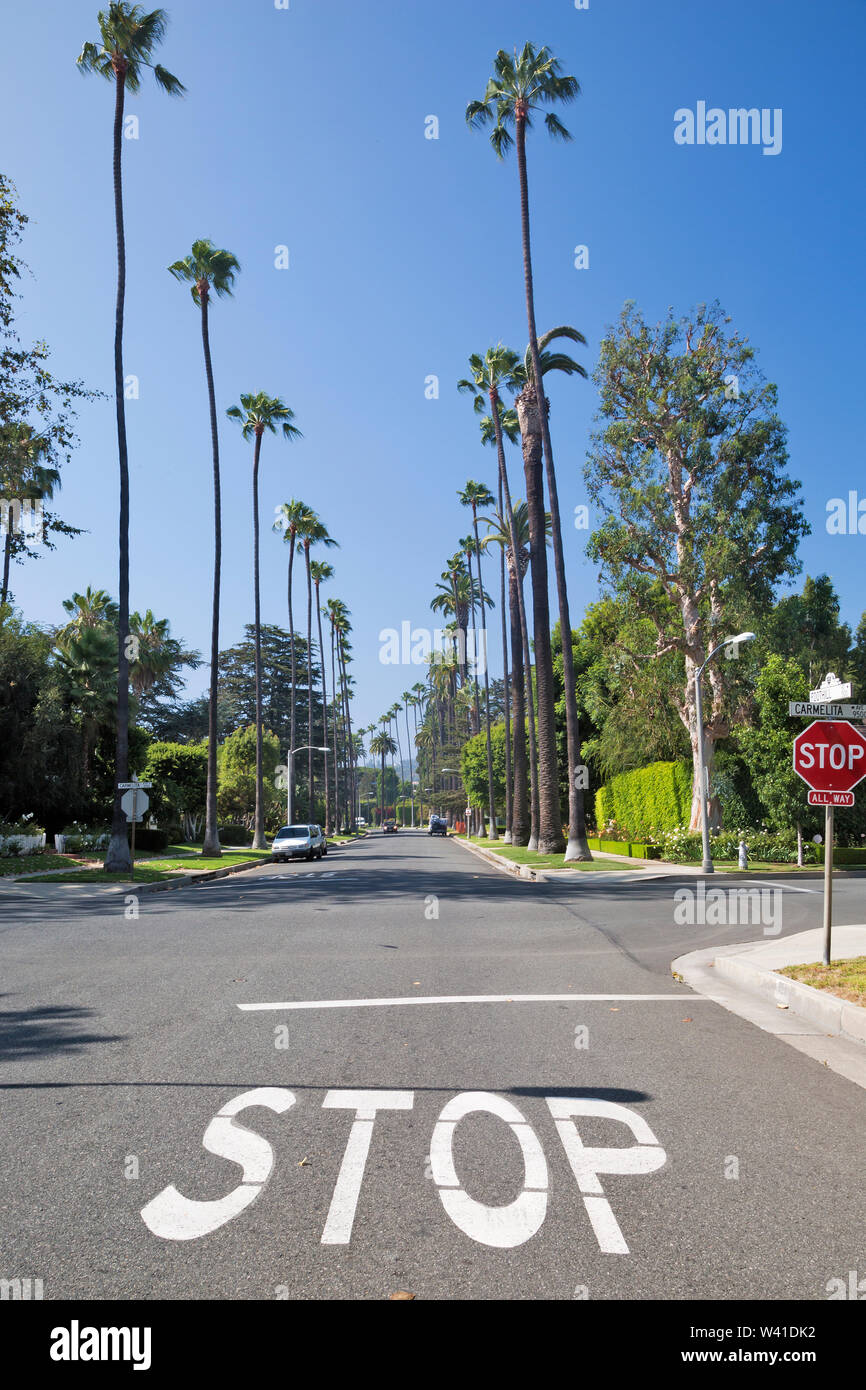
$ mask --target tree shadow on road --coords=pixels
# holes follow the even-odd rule
[[[55,1056],[69,1056],[77,1054],[93,1044],[123,1041],[123,1036],[85,1030],[81,1025],[87,1020],[96,1016],[94,1010],[85,1007],[69,1005],[39,1005],[19,1010],[0,1010],[0,1061],[18,1061]]]

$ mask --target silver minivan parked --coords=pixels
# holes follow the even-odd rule
[[[271,848],[271,858],[278,862],[302,858],[309,860],[322,857],[323,852],[320,835],[315,834],[317,827],[311,827],[308,823],[281,827],[274,838]]]

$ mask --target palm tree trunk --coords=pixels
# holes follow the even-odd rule
[[[477,630],[475,612],[474,591],[472,581],[472,568],[471,553],[467,553],[467,566],[469,577],[470,615],[469,619],[474,635]],[[476,734],[480,733],[481,727],[480,696],[480,687],[477,679],[473,675],[473,704],[475,720],[475,726],[472,732]],[[464,638],[464,646],[468,649],[468,630]],[[480,576],[480,557],[477,557],[478,567]]]
[[[557,486],[549,431],[547,407],[542,394],[541,420],[551,518],[553,548],[563,656],[563,681],[566,721],[569,822],[565,861],[591,861],[593,857],[587,841],[584,791],[581,783],[582,759],[577,705],[570,615]]]
[[[117,785],[128,780],[129,665],[127,642],[129,619],[129,477],[125,414],[123,361],[123,338],[126,268],[125,240],[122,189],[122,135],[126,70],[115,73],[116,93],[113,140],[113,173],[117,255],[117,277],[114,350],[116,420],[118,447],[120,496],[119,516],[118,672],[117,689],[115,780],[111,833],[105,860],[105,871],[124,873],[132,867],[127,833],[127,821],[121,805],[122,793]]]
[[[528,841],[523,839],[525,832],[522,822],[519,831],[521,838],[512,841],[536,851],[538,847],[540,816],[540,806],[537,741],[531,675],[531,658],[525,601],[520,564],[521,549],[519,544],[508,476],[499,408],[500,401],[497,391],[491,391],[490,396],[499,465],[499,475],[504,494],[511,546],[511,553],[515,570],[521,645],[523,661],[525,701],[529,728],[530,820]],[[542,546],[546,545],[546,531],[542,509]],[[517,758],[517,747],[515,741],[515,762]]]
[[[296,736],[296,696],[297,666],[293,617],[292,587],[293,583],[293,565],[295,553],[295,533],[290,527],[289,534],[289,545],[290,551],[288,567],[288,604],[291,662],[290,717],[290,750],[294,751]],[[295,787],[294,756],[288,758],[289,768],[289,776],[292,782],[291,793],[292,815],[295,816]]]
[[[264,828],[263,753],[262,672],[261,648],[259,504],[258,484],[261,443],[261,433],[256,433],[254,456],[253,481],[254,561],[255,683],[256,735],[255,811],[253,849],[266,849]]]
[[[521,220],[530,354],[533,367],[550,503],[554,555],[563,657],[563,679],[566,711],[569,813],[569,832],[565,860],[592,860],[586,837],[585,814],[583,790],[577,785],[580,753],[570,620],[557,488],[548,422],[548,407],[544,391],[537,337],[531,250],[525,118],[518,117],[516,124],[516,142],[520,186]],[[538,688],[540,736],[542,701],[538,636],[536,628],[536,665]],[[550,699],[554,698],[552,656],[549,667],[544,673],[545,683],[550,680]],[[562,838],[557,775],[556,806],[559,829],[557,839]],[[551,789],[546,786],[547,811],[553,810]]]
[[[310,542],[306,541],[304,547],[305,557],[308,605],[307,632],[307,676],[308,700],[308,820],[313,822],[314,814],[313,753],[312,741],[314,734],[314,702],[312,656],[312,595],[310,561]]]
[[[211,675],[209,697],[209,719],[206,818],[203,845],[203,854],[217,857],[221,855],[217,821],[218,664],[219,656],[219,627],[221,560],[221,500],[218,433],[214,384],[209,339],[208,312],[208,293],[206,285],[200,293],[202,337],[209,403],[213,469],[215,541],[211,649]]]
[[[355,751],[352,733],[351,714],[348,678],[348,670],[341,635],[341,642],[340,651],[345,687],[345,711],[348,765],[348,787],[349,793],[347,810],[348,814],[346,829],[347,833],[351,834],[356,796],[356,784]]]
[[[522,634],[517,593],[517,580],[512,565],[509,569],[509,603],[511,630],[514,700],[513,735],[514,739],[512,819],[512,843],[523,846],[528,843],[531,831],[527,781],[527,768],[524,661],[522,646]]]
[[[409,758],[410,767],[409,771],[410,791],[410,828],[414,828],[414,795],[413,772],[413,761],[408,719],[409,707],[410,702],[407,698],[404,708],[404,714],[406,727],[407,743],[407,750]]]
[[[499,837],[496,816],[490,723],[489,677],[487,655],[485,597],[482,578],[479,537],[476,508],[473,504],[473,524],[475,539],[483,640],[484,660],[486,756],[487,761],[489,804],[489,838],[496,841]]]
[[[323,726],[323,734],[322,745],[326,750],[324,754],[325,825],[325,835],[329,834],[331,826],[330,809],[329,765],[328,742],[327,701],[325,659],[323,646],[320,598],[320,584],[318,580],[315,585],[319,655],[321,671],[323,708],[322,712]]]
[[[338,700],[335,663],[335,627],[332,619],[331,626],[332,689],[333,695],[333,735],[334,765],[335,827],[339,830],[340,820],[340,795],[339,772],[338,743]]]
[[[555,710],[546,549],[546,515],[544,503],[541,439],[536,388],[530,383],[524,389],[516,401],[522,437],[527,506],[530,534],[530,558],[533,604],[533,624],[535,655],[539,801],[538,851],[547,854],[556,854],[564,851],[565,843],[562,832],[555,732]]]
[[[499,546],[500,572],[500,593],[501,627],[503,658],[503,688],[505,723],[505,762],[506,824],[504,838],[505,843],[512,843],[513,813],[511,739],[511,704],[509,680],[508,617],[506,609],[506,578],[505,545]],[[498,505],[500,518],[504,513],[504,505],[502,479],[500,475],[498,489]]]

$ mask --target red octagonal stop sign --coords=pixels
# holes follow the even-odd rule
[[[866,775],[866,737],[848,721],[828,720],[816,720],[795,737],[793,747],[793,768],[812,790],[832,792],[851,791]]]

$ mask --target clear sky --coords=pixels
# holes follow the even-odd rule
[[[189,89],[184,100],[170,100],[148,80],[128,106],[141,128],[124,146],[128,279],[125,372],[138,376],[141,396],[127,405],[132,494],[132,605],[170,618],[175,637],[209,650],[212,529],[210,442],[197,310],[165,268],[202,236],[234,251],[243,266],[234,297],[214,305],[211,330],[219,414],[245,391],[266,390],[291,404],[305,439],[290,445],[268,436],[261,461],[263,621],[286,625],[286,548],[268,529],[275,506],[294,495],[317,509],[342,548],[327,555],[338,571],[331,589],[352,609],[358,722],[371,722],[424,672],[380,664],[380,629],[435,624],[428,602],[445,560],[470,524],[455,495],[470,476],[495,484],[495,455],[481,448],[470,403],[454,390],[471,354],[501,339],[522,351],[526,341],[516,171],[464,124],[466,102],[482,95],[497,48],[547,43],[582,84],[582,97],[564,116],[576,142],[554,145],[539,128],[529,150],[539,329],[568,321],[586,334],[585,365],[594,367],[600,338],[630,297],[652,318],[717,297],[759,350],[762,370],[778,384],[794,474],[802,480],[813,533],[802,546],[803,572],[832,574],[851,623],[863,612],[866,536],[826,533],[827,500],[866,488],[862,441],[864,152],[862,64],[866,19],[863,0],[730,0],[723,5],[677,0],[591,0],[584,11],[563,0],[311,0],[168,0],[169,32],[158,57]],[[111,171],[112,88],[74,68],[83,40],[97,38],[96,3],[48,0],[9,7],[3,15],[0,97],[4,168],[32,220],[22,252],[32,269],[19,326],[51,343],[54,369],[111,392],[115,267]],[[63,475],[62,514],[89,532],[13,573],[16,600],[30,619],[59,622],[62,599],[88,583],[117,592],[117,465],[112,403],[105,400],[81,411],[81,446]],[[251,454],[235,425],[222,423],[224,550],[221,646],[236,642],[252,616]],[[782,109],[782,150],[674,143],[674,111],[696,105]],[[582,470],[596,402],[592,384],[560,378],[549,387],[563,517],[584,501]],[[570,527],[566,536],[573,619],[597,596],[596,574],[582,554],[586,536]],[[574,269],[575,245],[589,247],[589,269]],[[439,376],[440,398],[425,399],[425,378]],[[289,246],[290,269],[275,269],[277,246]],[[206,688],[205,668],[190,676],[188,694]],[[439,140],[425,139],[425,117],[439,118]],[[522,494],[522,473],[513,454],[513,493]]]

